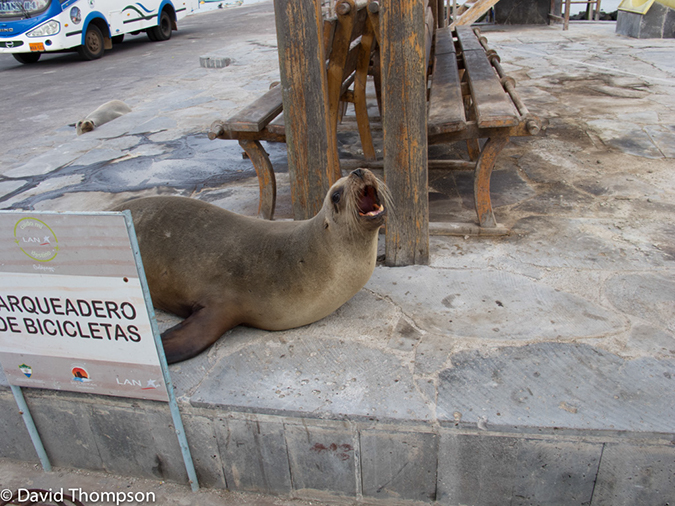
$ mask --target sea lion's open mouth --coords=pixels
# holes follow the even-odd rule
[[[380,204],[377,189],[372,185],[366,185],[361,193],[358,204],[359,215],[370,218],[379,216],[385,212],[384,206]]]

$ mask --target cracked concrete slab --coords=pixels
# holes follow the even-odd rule
[[[561,341],[579,338],[602,337],[621,331],[626,327],[620,316],[581,298],[554,289],[525,277],[500,271],[484,270],[445,270],[426,267],[405,267],[394,270],[377,269],[367,286],[373,291],[389,298],[420,327],[429,332],[448,335],[458,339],[468,339],[510,341],[555,340]]]
[[[97,139],[86,139],[84,140],[76,140],[64,145],[57,147],[53,152],[36,157],[23,165],[7,171],[3,175],[9,178],[24,178],[32,176],[40,176],[54,171],[58,169],[69,165],[75,160],[86,153],[98,147],[101,142]]]
[[[587,345],[555,343],[541,343],[515,348],[503,348],[497,353],[482,353],[478,351],[459,353],[452,358],[452,367],[441,372],[439,379],[437,416],[444,423],[455,424],[455,413],[460,413],[462,422],[477,424],[482,417],[486,428],[507,427],[515,431],[543,427],[562,429],[591,430],[606,430],[669,433],[672,429],[671,421],[675,413],[675,404],[666,399],[673,399],[675,368],[671,359],[665,361],[649,358],[627,360]]]
[[[432,420],[432,412],[413,382],[412,374],[407,364],[394,354],[341,339],[323,339],[311,338],[269,343],[257,341],[231,355],[221,358],[190,399],[194,407],[219,406],[223,409],[300,417],[336,419],[366,419],[376,417],[379,421],[406,420]],[[250,390],[252,384],[258,385],[254,391]]]
[[[626,504],[665,502],[672,497],[672,477],[649,462],[672,462],[675,345],[673,272],[675,263],[674,170],[675,71],[666,57],[673,53],[673,41],[639,41],[616,36],[613,23],[575,24],[565,33],[555,26],[483,28],[532,113],[549,119],[549,128],[540,136],[512,140],[497,159],[491,190],[497,218],[511,233],[503,237],[432,237],[429,267],[378,268],[367,286],[335,313],[309,326],[273,333],[238,326],[206,352],[170,368],[201,482],[213,487],[308,496],[316,492],[370,499],[450,503]],[[104,89],[83,90],[74,101],[64,92],[58,106],[24,103],[26,121],[3,133],[0,148],[0,208],[84,211],[106,209],[134,197],[163,194],[191,196],[250,216],[257,213],[259,191],[255,171],[235,141],[209,141],[205,133],[213,119],[227,118],[266,91],[279,76],[272,4],[254,7],[210,14],[225,29],[215,32],[196,16],[190,28],[171,40],[175,61],[161,66],[163,53],[146,54],[140,43],[88,65],[107,76],[106,60],[141,53],[152,71]],[[142,476],[162,474],[162,462],[178,454],[167,413],[154,404],[32,391],[25,394],[41,414],[40,423],[83,424],[49,448],[64,465],[111,463],[109,470]],[[431,172],[430,216],[436,221],[475,220],[470,174]],[[3,457],[35,459],[0,373]],[[134,111],[78,138],[70,124],[112,97],[124,99]],[[279,220],[292,217],[285,144],[263,143],[277,172]],[[205,36],[234,62],[224,69],[202,69],[193,51],[196,38]],[[115,444],[129,452],[156,429],[159,436],[133,460],[114,457]],[[123,431],[104,432],[107,413],[121,423],[133,414],[133,436],[128,442]],[[340,154],[355,159],[360,150],[357,134],[340,134]],[[7,89],[18,89],[38,66],[5,73]],[[464,145],[432,147],[430,157],[469,156]],[[180,322],[179,318],[159,313],[162,330]],[[64,78],[51,86],[80,86],[94,78],[71,81]],[[175,462],[163,470],[168,478],[181,479]],[[52,68],[77,67],[64,55]]]

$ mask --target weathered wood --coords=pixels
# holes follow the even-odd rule
[[[432,222],[430,225],[430,235],[435,236],[460,236],[462,237],[467,235],[476,236],[487,236],[491,237],[509,235],[509,229],[499,224],[493,228],[486,228],[473,224],[468,223],[446,222]]]
[[[453,28],[459,25],[471,25],[477,20],[500,0],[479,0],[474,3],[465,11],[460,13],[450,26]]]
[[[480,143],[479,138],[475,137],[471,137],[473,138],[466,139],[467,151],[468,151],[470,160],[477,161],[480,155]]]
[[[379,16],[380,6],[378,0],[369,0],[368,7],[368,16],[371,23],[373,27],[377,43],[381,46],[381,34]]]
[[[430,135],[428,141],[430,145],[456,142],[457,141],[474,139],[474,140],[492,137],[502,137],[525,136],[531,135],[528,131],[525,123],[523,121],[518,125],[510,127],[479,128],[476,121],[467,121],[466,129],[456,132],[450,132],[442,134]]]
[[[355,74],[354,85],[354,103],[357,122],[364,156],[366,160],[376,160],[376,154],[373,142],[367,108],[366,93],[367,78],[373,49],[375,44],[375,37],[372,25],[369,20],[365,25],[359,48],[359,52]]]
[[[480,226],[487,228],[493,228],[497,226],[491,203],[490,190],[490,184],[491,176],[497,156],[509,141],[508,137],[495,137],[488,140],[482,150],[476,166],[474,180],[474,196],[476,209]]]
[[[323,26],[323,31],[324,51],[326,55],[330,54],[330,49],[332,45],[335,31],[337,24],[337,17],[331,17],[333,18],[324,19]]]
[[[438,29],[436,32],[436,41],[435,54],[436,56],[451,53],[456,57],[456,50],[452,33],[449,29],[445,28],[443,29]],[[455,65],[456,67],[456,60]]]
[[[474,50],[479,51],[484,51],[484,50],[473,30],[470,26],[458,26],[453,30],[456,32],[459,43],[462,51],[470,51]]]
[[[223,121],[217,120],[212,123],[207,137],[212,140],[216,139],[227,140],[263,140],[273,142],[286,142],[285,130],[272,132],[268,128],[274,123],[271,123],[264,129],[260,132],[237,132],[225,129]]]
[[[481,46],[481,50],[463,51],[462,56],[467,75],[479,127],[483,128],[494,127],[505,127],[517,125],[519,121],[518,114],[507,94],[504,90],[496,73]]]
[[[276,86],[259,98],[223,123],[225,129],[233,131],[261,132],[271,120],[273,120],[281,111],[283,106],[281,86]]]
[[[344,82],[352,76],[356,69],[360,51],[359,52],[360,44],[357,44],[350,48],[345,61],[344,66],[342,78],[343,80],[343,88],[344,86]],[[349,84],[351,86],[351,80]]]
[[[356,6],[357,12],[355,17],[354,22],[351,38],[352,42],[359,38],[363,34],[365,30],[365,25],[368,18],[368,15],[366,2],[362,2],[361,0],[356,0]]]
[[[436,45],[435,54],[436,60],[432,77],[432,84],[430,96],[428,119],[428,129],[429,135],[458,131],[466,128],[466,121],[459,75],[457,65],[455,49],[451,32],[446,29],[439,29],[436,33]]]
[[[471,95],[469,85],[467,81],[468,79],[468,75],[464,69],[461,73],[463,84],[462,90],[465,113],[467,120],[477,126],[476,117],[476,112]],[[480,154],[480,146],[479,137],[471,136],[466,139],[467,150],[471,161],[477,161]]]
[[[432,51],[434,35],[435,31],[435,23],[433,10],[431,6],[432,2],[427,1],[427,6],[425,12],[425,62],[427,70],[428,71],[432,55]]]
[[[328,112],[327,78],[323,42],[320,3],[313,0],[297,0],[290,2],[283,0],[274,0],[280,70],[288,151],[288,160],[293,210],[296,219],[306,219],[315,215],[321,208],[325,194],[332,183],[340,177],[340,173],[336,139],[332,132]]]
[[[330,125],[330,135],[336,136],[339,112],[339,104],[342,93],[342,85],[346,71],[345,66],[350,50],[350,46],[355,20],[357,13],[355,6],[354,0],[343,0],[335,6],[339,21],[337,25],[329,58],[327,70],[327,77],[328,101]],[[354,56],[354,67],[356,66]]]
[[[463,171],[475,169],[475,162],[463,160],[447,159],[443,160],[429,160],[428,165],[429,171],[442,170],[459,170]],[[384,169],[384,160],[378,160],[369,161],[365,160],[355,159],[353,160],[345,160],[341,162],[341,167],[345,170],[353,170],[359,168],[367,168],[372,170]]]
[[[225,122],[213,122],[209,138],[237,138],[251,158],[258,173],[261,195],[259,211],[261,216],[271,218],[274,212],[275,182],[271,164],[259,140],[289,141],[289,162],[295,218],[309,217],[313,211],[297,214],[308,208],[308,198],[302,196],[316,189],[318,208],[326,191],[316,179],[328,180],[324,188],[340,175],[335,142],[340,112],[347,102],[355,103],[356,122],[345,126],[359,129],[366,160],[358,162],[360,166],[384,169],[384,177],[394,196],[394,208],[387,225],[386,254],[388,266],[428,262],[428,170],[474,170],[474,194],[479,225],[477,234],[501,234],[506,230],[496,224],[490,198],[490,179],[496,158],[511,136],[529,135],[539,130],[528,127],[526,120],[535,120],[517,98],[512,80],[503,74],[498,57],[472,29],[459,27],[457,49],[450,29],[438,29],[436,24],[446,22],[431,14],[443,9],[442,1],[383,0],[381,4],[374,0],[341,0],[338,18],[322,21],[317,9],[309,7],[310,0],[301,0],[301,5],[289,6],[281,0],[275,0],[275,9],[282,10],[284,31],[279,38],[280,65],[283,85]],[[365,90],[368,72],[373,74],[381,113],[385,155],[384,160],[376,161],[371,133],[381,125],[367,117]],[[427,145],[466,140],[472,162],[461,160],[427,161]],[[434,233],[460,233],[468,228],[453,223],[434,228]],[[279,114],[279,98],[272,99],[282,89],[284,105],[293,104],[297,110]],[[427,120],[425,103],[427,94],[426,75],[431,63],[432,68]],[[305,25],[296,23],[294,16],[304,16]],[[478,139],[489,139],[482,149]],[[302,146],[294,146],[293,134]],[[312,162],[317,155],[324,164]],[[302,164],[296,172],[291,163]],[[378,52],[378,39],[383,43]]]
[[[245,151],[251,160],[257,173],[260,191],[258,214],[259,217],[270,220],[273,219],[276,200],[276,179],[274,174],[273,167],[266,152],[258,140],[240,140],[239,144]]]
[[[381,46],[380,36],[381,38],[379,15],[380,6],[378,0],[369,0],[367,8],[368,12],[368,18],[373,30],[375,37],[376,45]],[[373,66],[371,70],[375,87],[378,109],[382,117],[381,86],[381,64],[380,51],[375,51],[373,58]]]
[[[382,81],[381,76],[381,61],[380,52],[378,49],[374,54],[372,60],[372,66],[370,71],[373,77],[373,83],[375,88],[377,104],[380,117],[382,116],[381,85]]]
[[[444,13],[445,5],[445,0],[436,0],[435,5],[434,14],[437,24],[437,28],[442,28],[446,26],[446,17]]]
[[[283,112],[279,115],[268,125],[267,130],[274,134],[285,134],[285,125],[284,116]]]
[[[380,4],[381,33],[386,35],[381,38],[382,91],[385,180],[392,193],[395,211],[388,218],[386,234],[386,264],[392,266],[428,263],[429,252],[428,209],[427,183],[428,183],[425,44],[425,11],[423,3],[410,0],[383,0]]]

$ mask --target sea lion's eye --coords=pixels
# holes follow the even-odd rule
[[[335,204],[339,203],[341,199],[342,191],[340,190],[336,191],[331,195],[331,200],[333,204]]]

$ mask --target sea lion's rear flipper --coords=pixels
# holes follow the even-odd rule
[[[230,321],[220,312],[214,308],[203,307],[194,312],[181,323],[162,333],[162,342],[167,360],[169,364],[189,359],[197,355],[213,344],[228,330],[236,326],[237,322]],[[222,307],[217,308],[222,312]]]

